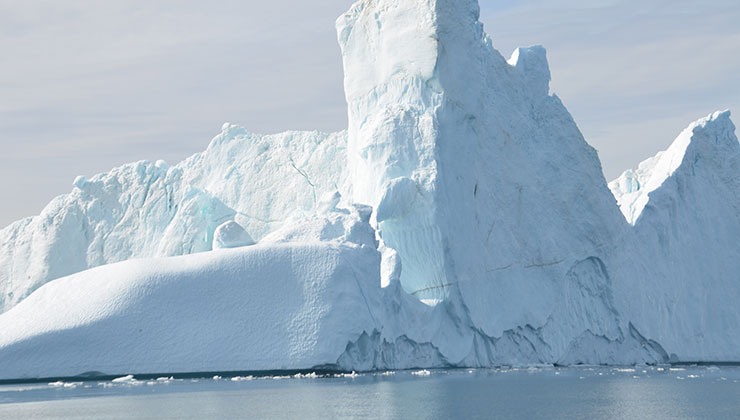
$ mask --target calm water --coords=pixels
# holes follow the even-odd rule
[[[128,419],[222,419],[245,418],[306,419],[358,418],[377,419],[667,419],[740,419],[740,367],[693,367],[687,368],[648,367],[644,368],[557,368],[394,372],[389,374],[310,378],[244,378],[132,380],[42,384],[0,385],[0,419],[96,419],[105,418]]]

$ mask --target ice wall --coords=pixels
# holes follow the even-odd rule
[[[438,47],[436,10],[432,1],[380,1],[358,2],[336,22],[345,71],[344,83],[349,115],[348,142],[348,173],[353,189],[353,201],[376,207],[375,221],[385,246],[397,252],[403,262],[402,283],[404,290],[433,303],[443,296],[442,288],[447,282],[443,269],[444,257],[441,233],[434,221],[436,216],[435,193],[438,172],[436,150],[438,136],[437,115],[443,94],[436,72]]]

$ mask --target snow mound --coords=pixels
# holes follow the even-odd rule
[[[213,249],[233,248],[237,247],[253,245],[255,244],[254,240],[251,237],[239,224],[233,221],[228,221],[218,227],[214,232]]]

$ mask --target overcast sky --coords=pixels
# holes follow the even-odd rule
[[[0,228],[21,217],[37,214],[54,196],[70,191],[75,175],[92,175],[130,161],[164,159],[173,163],[204,149],[226,120],[256,132],[269,133],[293,129],[341,130],[346,127],[341,62],[333,25],[335,18],[350,6],[352,0],[291,1],[271,2],[251,0],[202,1],[182,0],[112,1],[0,0],[0,198]],[[547,48],[553,79],[552,88],[570,110],[589,143],[598,149],[608,180],[667,146],[688,123],[720,108],[740,112],[740,6],[736,0],[695,1],[639,0],[481,0],[482,20],[495,45],[507,58],[516,46],[542,44]]]

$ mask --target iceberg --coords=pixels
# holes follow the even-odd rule
[[[740,296],[740,147],[729,112],[718,112],[689,126],[668,149],[607,185],[596,151],[586,142],[561,100],[549,90],[550,74],[544,47],[518,48],[507,60],[498,52],[480,22],[476,0],[360,0],[336,21],[349,117],[347,130],[338,133],[300,132],[258,136],[227,122],[205,151],[177,164],[136,162],[90,178],[78,177],[70,194],[56,198],[39,216],[16,222],[0,232],[0,379],[73,376],[92,371],[108,374],[310,369],[365,370],[512,365],[665,363],[679,361],[740,361],[740,312],[736,304]]]

